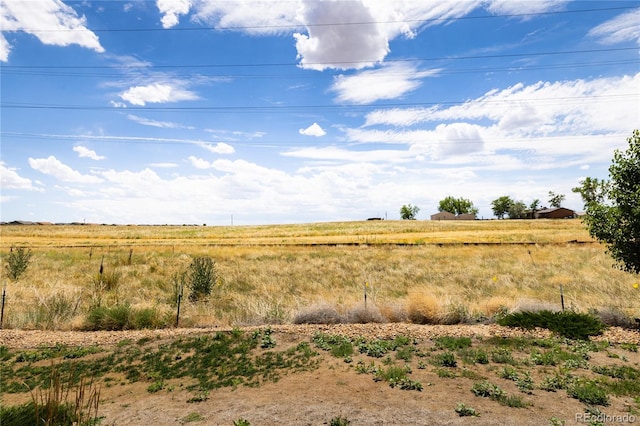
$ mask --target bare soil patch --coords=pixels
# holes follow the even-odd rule
[[[140,382],[101,386],[100,414],[103,425],[170,425],[183,424],[230,425],[241,417],[254,425],[322,425],[339,416],[349,419],[352,425],[455,425],[462,424],[485,425],[545,425],[553,418],[565,420],[566,424],[581,424],[575,416],[585,411],[585,404],[569,397],[565,391],[547,392],[536,388],[531,395],[521,393],[513,382],[499,377],[500,364],[466,365],[459,361],[452,379],[439,377],[432,365],[417,367],[420,360],[415,357],[410,361],[412,379],[420,382],[424,387],[422,391],[408,391],[390,387],[386,381],[375,382],[370,374],[359,374],[354,367],[360,359],[368,363],[373,359],[356,353],[351,364],[318,349],[320,365],[311,371],[287,372],[275,383],[266,383],[258,387],[237,386],[211,390],[204,401],[196,403],[187,402],[194,394],[185,388],[193,379],[170,379],[162,390],[153,394],[146,390],[150,383]],[[434,346],[433,339],[442,336],[467,336],[473,339],[474,345],[494,336],[505,337],[547,338],[551,335],[545,330],[529,332],[490,325],[429,326],[406,324],[385,324],[341,325],[287,325],[271,327],[278,349],[284,350],[301,342],[310,342],[316,332],[371,339],[389,339],[400,335],[413,338],[416,348],[428,350]],[[62,344],[73,346],[97,345],[109,349],[124,340],[154,339],[154,345],[166,343],[180,336],[206,335],[226,330],[218,326],[204,329],[141,330],[118,332],[63,332],[0,330],[0,344],[13,349],[23,349]],[[615,343],[640,343],[640,332],[612,328],[597,339],[614,343],[606,353],[593,353],[593,361],[601,365],[627,365],[640,370],[640,354],[622,350]],[[474,396],[470,388],[482,377],[498,385],[510,395],[517,395],[531,405],[525,408],[512,408],[489,399]],[[600,408],[608,415],[640,421],[638,402],[632,397],[611,396],[610,406]],[[2,393],[2,404],[17,404],[29,399],[28,394],[14,394]],[[459,417],[454,409],[459,402],[477,410],[479,417]],[[533,368],[533,380],[538,383],[555,368]],[[376,363],[382,365],[382,360],[374,359]],[[249,331],[260,327],[248,327]]]

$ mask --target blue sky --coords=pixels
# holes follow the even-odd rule
[[[288,1],[191,0],[119,1],[2,0],[0,21],[1,109],[1,220],[143,224],[184,224],[235,225],[361,220],[372,216],[398,220],[400,206],[411,203],[420,207],[419,220],[437,211],[438,201],[449,195],[471,199],[484,218],[492,217],[491,201],[506,194],[527,204],[538,198],[547,206],[549,190],[566,195],[565,206],[580,210],[583,203],[570,189],[586,176],[605,178],[615,149],[625,149],[632,129],[640,127],[640,4],[636,1],[495,0],[469,1],[292,0]]]

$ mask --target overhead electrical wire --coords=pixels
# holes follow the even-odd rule
[[[504,18],[511,18],[580,13],[585,13],[624,10],[640,9],[640,7],[635,6],[622,6],[599,8],[568,10],[563,10],[506,14],[498,14],[471,16],[395,20],[385,21],[338,22],[326,23],[310,23],[288,24],[264,25],[238,26],[228,26],[212,27],[208,26],[192,27],[181,27],[161,28],[157,27],[151,28],[110,28],[106,29],[92,28],[90,31],[97,33],[108,32],[164,32],[207,31],[216,30],[220,31],[274,29],[293,29],[305,27],[309,28],[320,27],[377,25],[382,24],[398,24],[444,22]],[[24,31],[53,32],[61,32],[78,31],[75,28],[59,29],[25,28]]]

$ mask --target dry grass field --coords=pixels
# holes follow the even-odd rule
[[[208,299],[194,303],[185,298],[181,308],[180,324],[186,326],[283,324],[302,319],[321,320],[323,315],[333,315],[339,322],[408,321],[443,323],[475,322],[490,319],[495,313],[519,309],[560,308],[560,285],[563,289],[565,307],[583,312],[596,310],[611,316],[640,317],[640,290],[633,288],[639,277],[615,269],[603,246],[592,240],[579,220],[503,221],[377,221],[241,227],[173,226],[41,225],[0,227],[3,273],[10,247],[26,247],[34,253],[26,273],[15,283],[3,274],[2,283],[6,288],[4,328],[78,330],[85,326],[88,313],[95,306],[113,306],[126,304],[132,308],[152,310],[162,326],[172,323],[176,308],[176,277],[187,269],[195,256],[212,257],[218,272],[218,281]],[[367,311],[363,313],[365,288],[367,293]],[[104,271],[98,286],[98,279],[101,263]]]
[[[27,425],[43,412],[38,424],[170,425],[190,423],[212,425],[433,425],[523,425],[600,424],[611,421],[634,422],[640,418],[640,332],[615,326],[589,341],[563,339],[542,328],[529,331],[495,325],[498,315],[520,310],[560,310],[560,286],[567,309],[598,314],[611,325],[640,316],[638,277],[613,268],[603,246],[591,240],[580,221],[502,221],[462,222],[389,221],[246,227],[55,225],[1,226],[2,272],[9,272],[8,259],[22,246],[32,254],[27,270],[17,281],[2,275],[6,301],[0,344],[0,425]],[[182,299],[179,328],[175,328],[177,284],[198,258],[213,259],[218,276],[210,295],[196,300]],[[97,313],[111,314],[111,323],[95,328]],[[66,411],[77,421],[65,423],[60,419]],[[118,323],[133,312],[134,319]]]

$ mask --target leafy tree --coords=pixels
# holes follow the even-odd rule
[[[609,186],[609,182],[604,179],[600,180],[596,178],[587,177],[583,180],[579,182],[581,186],[572,188],[572,192],[579,193],[585,203],[585,207],[592,202],[603,203],[606,199]]]
[[[521,201],[516,201],[518,202],[513,202],[509,208],[508,215],[510,219],[522,219],[526,217],[526,205]]]
[[[502,196],[497,199],[492,201],[491,204],[494,215],[501,219],[508,213],[510,208],[514,203],[512,199],[508,196]]]
[[[632,136],[628,138],[629,148],[625,151],[616,150],[609,171],[609,182],[599,181],[595,179],[586,179],[581,182],[582,186],[572,189],[582,195],[585,202],[586,215],[584,219],[590,234],[607,245],[608,253],[617,261],[620,268],[629,272],[640,274],[640,130],[634,130]]]
[[[553,207],[559,208],[566,197],[564,194],[557,194],[553,191],[549,191],[549,204]]]
[[[447,196],[446,198],[440,201],[438,209],[440,212],[445,211],[458,215],[461,214],[477,214],[478,210],[473,204],[473,202],[467,199],[461,197],[457,198],[451,196]]]
[[[406,205],[403,205],[400,210],[400,215],[403,220],[415,220],[418,212],[419,212],[420,208],[417,206],[413,206],[410,204]]]
[[[541,205],[541,201],[538,199],[534,199],[531,203],[529,207],[534,213],[539,210],[539,209]]]

